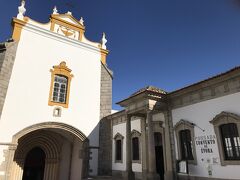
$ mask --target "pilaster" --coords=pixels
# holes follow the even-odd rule
[[[152,113],[149,109],[147,112],[147,118],[148,135],[148,173],[147,178],[150,180],[159,180],[160,178],[156,171],[156,159],[155,150],[154,135],[153,128],[152,117]]]
[[[127,114],[126,115],[126,171],[124,177],[124,179],[129,180],[134,180],[135,178],[134,172],[132,170],[132,155],[131,138],[131,116]]]

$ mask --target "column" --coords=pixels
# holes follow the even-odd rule
[[[173,163],[173,154],[175,151],[173,146],[172,148],[173,138],[175,137],[170,137],[174,135],[172,134],[171,133],[171,121],[172,123],[170,111],[166,111],[164,112],[165,126],[165,140],[166,158],[166,167],[165,178],[171,180],[175,179],[174,178],[174,172],[173,168],[175,164],[175,162]]]
[[[134,180],[135,178],[134,174],[132,170],[132,158],[131,137],[131,117],[130,115],[126,115],[126,166],[125,179],[128,180]]]
[[[141,142],[142,148],[142,176],[143,180],[146,180],[147,178],[147,169],[148,165],[147,158],[148,156],[147,151],[148,153],[147,149],[146,128],[146,118],[141,118],[141,134],[142,144]]]
[[[149,109],[149,111],[147,111],[147,115],[148,131],[148,179],[155,180],[159,180],[160,178],[156,171],[156,163],[155,148],[154,135],[153,128],[152,117],[152,113]]]
[[[16,144],[14,147],[14,145],[9,147],[7,162],[6,170],[5,179],[12,179],[12,176],[14,175],[12,175],[14,171],[13,172],[14,168],[14,155],[17,148]]]

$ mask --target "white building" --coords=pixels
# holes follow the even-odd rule
[[[237,67],[221,74],[197,83],[169,93],[157,88],[149,86],[140,90],[118,104],[125,108],[123,111],[110,115],[105,118],[105,122],[111,121],[111,131],[110,135],[113,140],[111,144],[112,164],[113,175],[117,177],[126,177],[142,179],[192,179],[196,180],[215,179],[219,180],[226,179],[240,179],[240,117],[240,67]]]
[[[49,23],[41,24],[25,16],[25,4],[23,0],[17,17],[13,19],[13,32],[12,39],[0,45],[0,180],[79,180],[88,176],[106,175],[113,176],[113,179],[125,179],[132,180],[136,179],[161,180],[189,179],[200,180],[212,179],[217,180],[226,179],[235,180],[240,179],[240,123],[240,66],[227,72],[178,90],[169,93],[151,86],[142,89],[118,103],[123,107],[122,111],[111,114],[112,102],[112,72],[108,68],[106,62],[108,51],[106,47],[106,38],[104,32],[100,43],[88,41],[84,35],[85,28],[83,19],[77,20],[73,17],[71,12],[60,14],[55,6]],[[101,179],[109,179],[105,176]]]
[[[100,43],[90,41],[84,36],[85,28],[82,17],[79,21],[73,17],[71,11],[60,15],[55,7],[53,13],[50,17],[50,22],[46,24],[41,24],[23,15],[26,11],[24,1],[22,1],[17,17],[13,19],[13,39],[5,43],[1,44],[0,68],[0,111],[1,115],[0,124],[0,179],[9,179],[13,180],[24,179],[35,179],[64,180],[69,179],[74,180],[78,180],[88,175],[97,175],[98,169],[99,126],[98,123],[101,118],[111,113],[111,88],[112,74],[106,65],[106,58],[108,51],[106,48],[106,39],[104,33]]]

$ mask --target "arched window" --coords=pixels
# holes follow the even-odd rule
[[[132,138],[132,162],[135,163],[141,163],[140,152],[140,143],[141,133],[135,130],[133,130],[131,134]]]
[[[123,157],[122,158],[123,154],[122,156],[123,152],[123,141],[124,137],[119,133],[118,133],[114,136],[115,144],[115,162],[118,163],[122,163]]]
[[[237,126],[235,123],[230,123],[228,124],[224,124],[220,126],[221,134],[222,138],[223,146],[225,157],[226,160],[240,160],[240,140],[238,131]]]
[[[213,124],[217,140],[219,153],[220,157],[221,165],[240,165],[240,139],[239,135],[240,129],[240,116],[237,115],[232,113],[226,112],[222,112],[216,116],[209,122]]]
[[[69,104],[69,98],[70,86],[71,80],[73,76],[71,73],[71,70],[67,67],[65,62],[61,62],[59,65],[55,66],[52,67],[54,68],[49,71],[53,74],[51,74],[51,84],[49,96],[49,103],[47,103],[51,106],[55,105],[65,107],[63,108],[67,108]]]

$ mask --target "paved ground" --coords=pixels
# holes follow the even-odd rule
[[[120,179],[113,178],[110,176],[99,176],[97,177],[90,177],[86,179],[83,180],[122,180]]]

